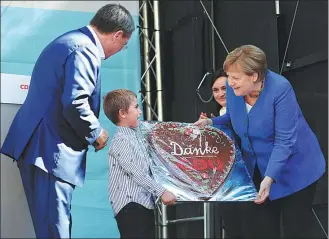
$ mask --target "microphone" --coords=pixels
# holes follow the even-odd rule
[[[204,100],[200,94],[200,90],[199,90],[202,84],[207,76],[213,74],[213,72],[206,72],[203,77],[199,85],[196,90],[196,92],[200,99],[203,103],[209,103],[213,98],[213,94],[211,94],[211,96],[208,100]]]
[[[211,74],[213,74],[213,72],[206,72],[203,77],[199,85],[196,90],[198,93],[199,91],[199,90],[206,77]]]
[[[275,0],[275,11],[277,16],[281,15],[280,14],[280,5],[279,0]]]

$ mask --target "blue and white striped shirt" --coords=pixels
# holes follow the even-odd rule
[[[142,138],[139,134],[137,129],[130,128],[126,127],[118,126],[116,132],[113,137],[109,151],[109,199],[115,215],[117,215],[122,208],[130,202],[135,202],[149,209],[154,209],[154,201],[153,196],[160,197],[165,189],[154,181],[150,173],[150,169],[151,159],[142,141]]]

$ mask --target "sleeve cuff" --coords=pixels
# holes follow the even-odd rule
[[[90,145],[92,145],[100,135],[102,131],[102,129],[103,128],[99,127],[97,128],[91,132],[89,137],[87,138],[87,142],[88,141]]]
[[[153,192],[154,193],[156,197],[161,197],[165,190],[166,189],[159,185],[156,185]]]
[[[271,172],[267,170],[266,171],[264,175],[264,177],[267,176],[273,179],[273,183],[276,183],[277,179],[276,178],[276,174],[273,172]]]

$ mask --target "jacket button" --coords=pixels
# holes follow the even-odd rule
[[[248,124],[248,119],[246,119],[245,122],[245,124]]]
[[[249,135],[246,133],[244,133],[244,136],[247,137]]]

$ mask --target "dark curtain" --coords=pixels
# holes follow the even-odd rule
[[[291,83],[295,91],[296,95],[304,116],[317,137],[328,164],[328,53],[328,1],[300,1],[298,7],[288,49],[286,53],[286,57],[285,62],[291,63],[290,69],[284,69],[283,74]],[[280,68],[282,62],[296,5],[296,1],[281,1],[281,14],[278,22],[280,50]],[[314,210],[325,229],[328,231],[328,172],[318,181],[316,195],[314,201]],[[322,231],[315,217],[312,223],[314,237],[324,238]]]
[[[205,73],[212,70],[211,57],[214,50],[216,57],[216,67],[221,68],[226,55],[225,49],[215,32],[215,49],[211,48],[210,40],[212,27],[199,1],[160,1],[163,56],[162,60],[163,68],[164,105],[166,121],[193,122],[199,117],[200,112],[214,113],[218,111],[217,103],[211,102],[205,105],[196,94],[196,89]],[[293,85],[299,103],[306,119],[318,138],[326,159],[328,158],[328,67],[327,63],[328,41],[328,6],[327,1],[300,1],[285,61],[293,63],[291,68],[284,68],[283,74]],[[280,1],[280,16],[275,16],[275,1],[214,1],[214,23],[229,52],[240,45],[253,44],[264,50],[267,56],[269,69],[279,73],[282,62],[295,8],[297,1]],[[326,174],[318,184],[314,208],[327,231],[328,178]],[[182,238],[203,238],[203,221],[182,223],[169,227],[170,236]],[[170,208],[169,217],[172,219],[203,215],[203,204],[193,203],[184,205],[178,205]],[[204,99],[209,99],[211,92],[211,77],[208,77],[200,88],[200,93]],[[314,218],[314,237],[323,237],[323,232]],[[203,1],[206,8],[210,13],[210,1]],[[218,217],[213,215],[214,223],[218,223]],[[215,230],[214,234],[218,237],[219,230]]]

